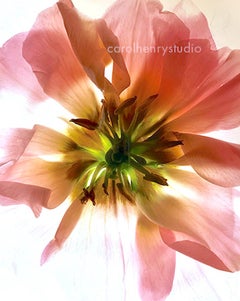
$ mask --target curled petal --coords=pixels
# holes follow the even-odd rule
[[[234,190],[214,185],[201,178],[195,173],[173,168],[166,168],[164,174],[168,181],[169,186],[160,187],[149,187],[145,195],[139,192],[136,202],[138,206],[147,217],[155,223],[167,229],[163,231],[160,229],[163,239],[167,244],[177,250],[182,251],[187,255],[216,268],[226,270],[235,271],[240,269],[239,259],[240,249],[240,240],[238,235],[240,224],[240,219],[234,213],[231,199],[236,195]],[[174,244],[175,241],[181,241],[181,244]],[[184,246],[190,248],[184,250]]]
[[[0,129],[0,166],[10,161],[16,161],[23,153],[25,149],[32,137],[34,133],[34,130],[19,128],[15,129]]]
[[[96,25],[95,21],[85,19],[79,15],[77,11],[74,7],[70,7],[62,2],[58,2],[57,4],[63,19],[66,30],[73,50],[76,56],[86,72],[90,78],[100,89],[104,89],[104,75],[105,63],[109,57],[99,38],[97,31]]]
[[[107,26],[105,20],[101,19],[97,21],[97,30],[101,38],[103,43],[109,54],[112,58],[113,62],[112,81],[113,85],[118,93],[119,94],[126,88],[129,86],[130,82],[130,78],[123,58],[122,54],[113,50],[117,47],[119,47],[119,43],[118,39]]]
[[[81,215],[84,206],[81,202],[81,201],[77,199],[72,203],[64,215],[55,235],[54,239],[47,245],[42,254],[41,260],[41,264],[44,264],[49,258],[52,254],[59,250],[68,237],[71,233],[76,225]]]
[[[42,205],[43,207],[50,208],[54,208],[61,204],[69,195],[71,191],[72,185],[72,180],[67,178],[67,174],[69,167],[69,165],[63,162],[47,162],[38,158],[23,158],[10,168],[4,176],[4,180],[11,181],[15,181],[30,185],[39,186],[43,187],[47,189],[52,190],[50,196]]]
[[[190,257],[194,258],[194,259],[206,264],[214,267],[220,270],[226,271],[230,271],[228,267],[208,248],[202,245],[197,242],[194,242],[189,239],[189,237],[184,237],[184,235],[178,233],[164,228],[159,228],[163,240],[169,247]]]
[[[47,98],[38,82],[29,65],[24,59],[22,55],[22,49],[23,43],[28,33],[21,33],[16,35],[6,42],[0,50],[0,89],[11,89],[11,91],[21,92],[25,96],[31,101],[35,102],[43,100]]]
[[[195,170],[200,176],[213,183],[217,185],[220,185],[225,187],[238,186],[240,185],[240,176],[239,172],[240,168],[240,145],[227,142],[203,136],[190,134],[177,133],[177,138],[183,141],[182,150],[183,148],[184,156],[188,162]]]
[[[0,204],[3,206],[24,204],[30,207],[36,217],[40,217],[39,216],[41,212],[42,205],[48,201],[50,194],[50,190],[39,186],[28,185],[20,183],[14,182],[4,181],[0,181]]]
[[[178,4],[174,9],[173,11],[182,21],[189,29],[190,31],[190,39],[205,39],[211,42],[211,48],[213,49],[216,47],[212,37],[212,35],[209,28],[207,19],[206,18],[202,12],[195,6],[191,0],[183,0],[178,3]]]
[[[135,0],[131,1],[117,1],[108,11],[104,17],[104,19],[109,27],[118,38],[119,40],[119,47],[112,48],[110,52],[121,52],[131,79],[131,88],[126,98],[136,95],[140,97],[145,98],[157,93],[161,76],[161,70],[162,56],[155,53],[151,54],[144,50],[138,50],[157,46],[154,35],[153,20],[159,16],[162,9],[160,2],[147,1],[140,1]]]
[[[81,117],[86,118],[97,119],[98,115],[98,104],[94,93],[93,92],[91,83],[73,51],[66,32],[61,15],[56,4],[54,6],[40,13],[33,27],[27,36],[23,44],[23,56],[30,65],[45,93],[51,97],[57,100],[67,109],[72,113],[78,117],[81,112]]]

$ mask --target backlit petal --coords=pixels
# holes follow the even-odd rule
[[[188,162],[195,170],[200,176],[213,183],[219,185],[227,187],[236,186],[240,186],[240,176],[239,172],[240,168],[240,145],[226,142],[219,140],[203,136],[190,134],[184,134],[180,133],[176,134],[179,139],[183,141],[182,149],[183,149],[185,155],[184,156]]]
[[[61,248],[63,244],[71,233],[76,225],[81,215],[81,213],[84,207],[80,200],[77,199],[71,204],[64,215],[53,240],[49,242],[49,243],[44,250],[42,254],[41,263],[42,264],[43,264],[48,260],[50,256]]]
[[[160,232],[163,240],[169,247],[188,256],[193,258],[198,261],[214,267],[220,270],[226,271],[230,271],[222,261],[208,248],[202,245],[197,242],[194,242],[188,237],[181,234],[179,236],[178,233],[164,228],[160,228]]]
[[[232,189],[220,187],[210,183],[202,179],[194,173],[175,169],[177,168],[166,168],[164,174],[168,181],[168,187],[157,187],[153,188],[149,187],[147,192],[143,195],[139,194],[137,198],[137,204],[146,216],[154,222],[167,229],[174,231],[174,235],[167,230],[163,233],[163,240],[174,248],[198,260],[220,269],[235,271],[240,269],[239,259],[240,245],[239,233],[240,222],[239,218],[234,214],[231,199],[235,193]],[[175,241],[184,241],[180,244],[174,244]]]
[[[113,85],[118,93],[120,94],[123,90],[129,86],[130,82],[130,78],[123,58],[122,54],[113,50],[117,47],[119,47],[119,43],[118,39],[107,26],[106,22],[102,19],[101,19],[97,21],[97,30],[101,38],[104,45],[107,50],[113,61],[112,81]]]
[[[21,33],[16,35],[4,44],[0,50],[0,89],[10,89],[13,91],[19,92],[27,97],[31,101],[40,101],[47,98],[47,97],[43,92],[41,87],[38,82],[29,65],[22,56],[22,46],[25,39],[28,33]]]
[[[134,1],[117,1],[108,11],[104,18],[110,28],[119,39],[119,47],[114,49],[115,52],[121,52],[125,61],[131,80],[131,89],[128,93],[130,98],[136,95],[144,98],[157,93],[161,76],[161,70],[162,56],[155,53],[149,53],[148,48],[156,46],[154,27],[153,22],[159,15],[162,8],[161,2],[149,2],[132,0]],[[160,27],[162,31],[165,27]]]
[[[69,168],[68,164],[60,162],[47,162],[43,160],[36,158],[23,158],[16,163],[13,167],[11,167],[6,175],[4,175],[4,180],[20,182],[26,184],[34,185],[43,187],[52,191],[49,198],[43,205],[44,207],[49,208],[55,208],[65,200],[69,195],[71,191],[72,185],[71,180],[67,178],[67,172]]]
[[[70,7],[62,2],[58,2],[58,7],[62,16],[67,33],[73,50],[76,56],[81,64],[88,75],[99,88],[102,89],[104,88],[104,76],[105,62],[108,55],[101,42],[97,33],[96,22],[92,20],[89,20],[80,15],[74,7]]]
[[[160,238],[159,233],[158,227],[144,217],[142,215],[138,220],[136,231],[137,254],[138,260],[139,286],[140,291],[141,300],[146,301],[152,300],[157,301],[165,300],[165,299],[171,290],[175,269],[175,252],[173,252],[167,247],[163,243]]]
[[[14,161],[16,160],[21,156],[32,137],[34,133],[34,130],[20,128],[16,129],[6,129],[2,128],[4,129],[0,129],[0,166],[10,161]]]
[[[75,229],[70,236],[61,253],[56,254],[54,259],[66,262],[65,271],[73,265],[78,265],[80,273],[72,275],[75,280],[81,283],[81,286],[77,286],[75,291],[78,299],[79,295],[85,300],[92,300],[96,299],[103,300],[124,300],[124,298],[131,300],[142,300],[139,296],[138,279],[138,275],[136,271],[138,264],[136,256],[134,241],[135,241],[136,211],[133,206],[118,202],[112,206],[108,203],[98,206],[93,206],[89,203],[83,206],[84,210]],[[89,290],[89,284],[94,283],[94,290]],[[46,263],[51,267],[52,261]],[[62,264],[58,266],[62,270]]]
[[[168,126],[171,130],[195,133],[206,132],[222,129],[230,129],[239,126],[240,122],[239,117],[238,110],[240,103],[240,52],[236,50],[231,52],[230,52],[224,60],[210,76],[206,82],[196,91],[196,99],[200,99],[196,105],[191,108],[185,113],[178,118],[172,121]]]
[[[213,40],[212,35],[209,28],[207,19],[206,18],[202,12],[197,8],[191,0],[181,0],[174,9],[173,11],[182,21],[190,30],[190,39],[205,39],[209,40],[211,44],[211,48],[213,49],[215,48],[215,44]]]
[[[56,5],[39,14],[39,15],[32,29],[29,33],[23,45],[23,56],[31,66],[33,71],[42,87],[45,93],[57,100],[72,113],[78,116],[94,119],[97,118],[96,114],[98,105],[89,80],[83,68],[74,54],[67,36],[61,15]]]
[[[39,186],[28,185],[20,183],[4,181],[0,181],[0,205],[4,206],[24,204],[30,207],[37,218],[40,215],[42,206],[44,204],[48,201],[50,194],[50,190]]]
[[[200,85],[205,82],[207,77],[215,70],[218,65],[219,59],[219,53],[210,49],[210,44],[208,40],[194,39],[196,40],[185,40],[177,42],[173,47],[172,51],[168,51],[164,57],[164,61],[161,85],[159,89],[159,94],[160,96],[156,105],[156,113],[160,114],[172,119],[181,114],[189,108],[193,106],[195,102],[200,101],[196,95]],[[195,72],[197,68],[198,72]]]
[[[77,144],[72,140],[68,137],[61,133],[46,127],[40,125],[36,125],[34,128],[34,134],[25,152],[25,155],[36,156],[43,155],[64,154],[73,150],[77,149]]]

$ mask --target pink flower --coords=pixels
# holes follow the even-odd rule
[[[86,255],[94,247],[105,263],[112,276],[116,265],[127,284],[133,269],[136,273],[133,282],[142,300],[164,300],[171,291],[175,265],[175,250],[224,272],[240,270],[240,250],[239,219],[233,210],[233,202],[238,193],[235,187],[240,185],[240,145],[211,138],[206,135],[209,131],[228,130],[240,126],[239,112],[240,96],[240,51],[226,48],[217,51],[205,18],[189,1],[182,1],[173,12],[164,11],[160,1],[117,1],[101,20],[90,20],[81,15],[69,1],[65,0],[42,12],[29,33],[15,36],[3,46],[0,53],[1,87],[20,90],[36,108],[45,98],[52,97],[71,113],[70,120],[63,116],[64,128],[61,132],[42,125],[35,125],[33,130],[21,129],[3,131],[1,135],[1,146],[4,151],[1,162],[2,172],[0,186],[0,205],[27,204],[38,217],[42,207],[52,209],[69,200],[70,204],[61,221],[54,238],[43,251],[41,262],[45,262],[50,256],[62,247],[77,224],[81,224],[79,235],[96,242],[87,244]],[[112,80],[106,79],[106,67],[112,62]],[[94,91],[95,85],[103,93],[100,99]],[[121,262],[116,263],[116,258],[121,258]],[[54,112],[46,112],[54,117]],[[190,7],[192,14],[187,13]]]

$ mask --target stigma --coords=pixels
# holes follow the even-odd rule
[[[133,97],[121,102],[118,106],[114,103],[110,103],[104,99],[102,105],[98,121],[95,121],[82,118],[71,119],[70,122],[81,127],[86,131],[95,131],[103,143],[100,145],[98,150],[93,150],[83,145],[78,146],[90,152],[100,153],[95,158],[95,163],[85,171],[87,175],[85,181],[78,181],[82,185],[79,199],[84,205],[90,200],[94,206],[98,203],[99,193],[99,184],[105,196],[111,195],[112,200],[116,200],[116,193],[120,194],[121,198],[134,203],[135,195],[138,189],[138,180],[140,176],[147,183],[154,185],[167,186],[169,181],[162,175],[163,165],[175,158],[173,149],[181,146],[182,141],[178,141],[174,135],[169,139],[165,133],[163,127],[163,121],[159,120],[153,124],[147,119],[148,111],[148,107],[159,95],[152,95],[139,105],[137,102],[137,97]]]

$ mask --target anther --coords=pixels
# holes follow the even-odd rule
[[[106,183],[103,183],[102,186],[103,190],[106,195],[109,195],[107,188],[108,188]]]
[[[95,194],[93,189],[92,188],[89,192],[86,188],[83,188],[83,191],[84,195],[81,199],[81,203],[84,204],[86,204],[88,201],[89,199],[95,207],[96,204],[95,199]]]
[[[168,186],[167,179],[166,179],[163,177],[159,175],[152,173],[147,173],[149,174],[144,174],[146,175],[142,178],[145,180],[152,182],[154,182],[163,186]]]
[[[127,108],[131,106],[136,102],[137,98],[137,96],[130,98],[126,100],[119,105],[117,109],[115,109],[114,114],[116,115],[120,114]]]
[[[96,130],[94,129],[98,128],[98,123],[95,122],[88,119],[80,118],[76,118],[78,119],[71,119],[70,122],[72,122],[89,130]]]

